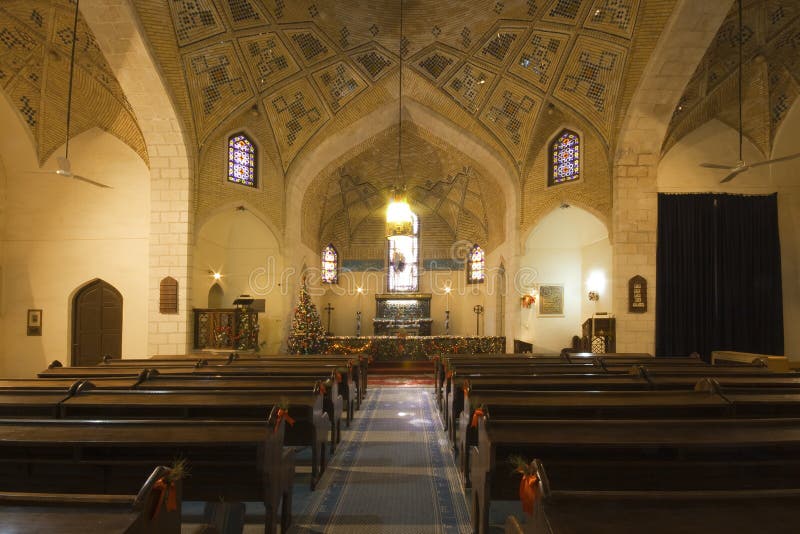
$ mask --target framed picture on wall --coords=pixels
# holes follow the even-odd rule
[[[27,315],[27,336],[41,336],[42,320],[42,309],[29,309]]]
[[[562,317],[564,314],[564,286],[561,284],[543,284],[539,286],[539,316],[544,317]]]

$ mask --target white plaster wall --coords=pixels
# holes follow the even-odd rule
[[[73,138],[70,144],[70,155],[73,171],[109,185],[114,189],[104,189],[54,175],[29,174],[39,167],[29,132],[8,102],[0,97],[0,122],[4,127],[0,140],[0,157],[6,164],[6,209],[2,224],[2,301],[0,305],[1,370],[4,377],[31,377],[55,358],[69,364],[71,337],[71,299],[77,289],[94,278],[101,278],[117,288],[123,296],[123,357],[146,355],[148,334],[147,308],[149,252],[149,173],[144,163],[131,149],[110,134],[94,129]],[[28,308],[43,309],[41,337],[26,337],[26,316]],[[44,169],[56,169],[54,156],[45,164]]]
[[[541,285],[562,284],[564,288],[564,317],[540,316],[538,312],[539,300],[530,309],[520,309],[519,338],[533,344],[535,352],[557,352],[570,345],[572,336],[581,334],[581,323],[596,311],[610,311],[611,295],[611,272],[612,258],[605,225],[593,215],[576,207],[557,209],[544,217],[531,232],[526,241],[525,252],[520,261],[520,271],[526,273],[517,277],[521,286],[520,293]],[[598,304],[588,303],[586,281],[589,273],[595,270],[603,272],[608,282]],[[519,305],[519,301],[514,299],[514,305]]]
[[[259,314],[260,341],[266,342],[260,351],[265,354],[278,353],[283,339],[284,320],[291,320],[286,308],[281,277],[284,263],[277,238],[261,219],[249,210],[237,210],[231,207],[209,219],[203,224],[198,233],[194,252],[193,287],[193,301],[196,307],[208,307],[208,292],[214,283],[213,272],[219,272],[222,276],[218,283],[224,292],[223,307],[233,307],[233,300],[242,294],[248,294],[255,298],[265,298],[266,312]]]
[[[800,160],[761,167],[745,172],[726,184],[720,184],[719,180],[725,176],[725,171],[716,171],[699,167],[700,162],[735,163],[738,158],[738,132],[719,121],[713,119],[685,137],[665,154],[658,166],[658,191],[663,192],[678,193],[683,192],[705,192],[747,194],[769,194],[778,191],[779,225],[781,248],[784,316],[784,338],[785,354],[794,359],[800,359],[800,332],[795,326],[800,320],[800,266],[797,261],[800,248],[797,230],[800,219]],[[800,107],[795,103],[774,139],[773,158],[800,151]],[[765,156],[760,154],[754,145],[745,139],[744,158],[746,162],[762,161]]]

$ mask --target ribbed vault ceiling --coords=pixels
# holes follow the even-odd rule
[[[66,116],[70,58],[73,36],[74,2],[67,0],[3,0],[0,4],[0,86],[30,129],[41,162],[47,159],[66,140]],[[145,143],[130,105],[98,46],[91,31],[80,17],[78,24],[71,132],[73,136],[94,126],[108,131],[132,147],[144,160],[148,160]]]

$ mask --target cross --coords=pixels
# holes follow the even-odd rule
[[[331,335],[330,327],[331,317],[331,312],[336,309],[330,305],[332,304],[328,303],[326,307],[323,309],[328,312],[327,323],[327,335]]]

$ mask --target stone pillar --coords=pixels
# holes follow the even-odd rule
[[[137,16],[128,0],[82,0],[80,13],[95,35],[98,43],[132,107],[146,142],[149,157],[151,204],[149,262],[148,355],[184,354],[191,349],[190,334],[191,257],[193,236],[193,213],[191,199],[192,184],[190,159],[187,153],[187,138],[156,64],[141,33]],[[178,314],[161,314],[159,310],[159,283],[166,275],[175,278],[179,285]]]

